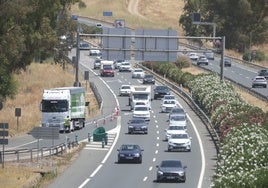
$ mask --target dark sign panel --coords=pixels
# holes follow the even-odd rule
[[[8,135],[8,131],[0,131],[0,137],[5,137],[3,136],[7,137]]]
[[[0,139],[0,145],[8,145],[8,139]]]
[[[0,123],[0,129],[8,129],[8,123]]]

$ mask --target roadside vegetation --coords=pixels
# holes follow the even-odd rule
[[[182,63],[177,62],[171,63],[144,62],[143,65],[153,70],[161,75],[166,75],[166,77],[179,85],[182,85],[191,91],[193,99],[211,120],[212,125],[219,135],[221,142],[219,147],[219,151],[217,165],[212,187],[265,187],[268,183],[268,161],[267,157],[268,149],[267,145],[268,141],[268,110],[265,111],[255,105],[251,105],[240,96],[229,81],[221,81],[219,75],[212,73],[204,73],[195,75],[181,70],[181,64],[188,68],[191,63],[187,64],[185,61]]]

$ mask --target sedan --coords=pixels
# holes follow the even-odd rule
[[[161,112],[166,113],[170,112],[173,108],[177,107],[177,103],[176,100],[163,100],[161,104]]]
[[[141,118],[149,121],[150,119],[150,108],[146,105],[140,105],[136,106],[135,104],[133,112],[133,118]]]
[[[263,76],[257,76],[253,79],[252,84],[252,88],[259,87],[267,88],[267,81],[265,77]]]
[[[187,121],[186,114],[172,114],[174,115],[170,115],[169,119],[169,123],[171,124],[178,125],[185,125],[185,126],[187,125]]]
[[[190,153],[191,149],[191,139],[193,138],[189,137],[188,133],[183,130],[175,134],[171,134],[170,138],[168,140],[168,151],[179,150],[189,151]]]
[[[186,180],[186,170],[185,172],[186,166],[182,166],[182,164],[180,160],[164,160],[160,163],[161,164],[155,167],[157,167],[157,171],[156,180],[158,182],[166,180],[167,181],[172,181],[185,182]]]
[[[132,78],[143,78],[145,74],[143,70],[139,68],[137,68],[133,70],[132,73]]]
[[[196,61],[198,59],[198,55],[195,53],[190,53],[189,56],[190,59]]]
[[[154,76],[150,74],[146,74],[143,78],[143,84],[155,84]]]
[[[154,92],[154,99],[162,98],[166,95],[170,95],[170,90],[167,86],[163,85],[159,85],[155,87]]]
[[[147,122],[143,119],[139,118],[135,118],[131,119],[128,123],[128,134],[138,133],[147,134],[148,132]]]
[[[181,114],[186,116],[186,113],[184,109],[180,107],[176,107],[172,109],[171,110],[169,114],[169,117],[173,115],[180,115]]]
[[[139,145],[131,144],[125,144],[121,145],[120,149],[117,149],[118,153],[118,163],[125,161],[133,162],[142,163],[142,153],[143,149],[141,149]]]
[[[171,135],[180,133],[181,131],[185,131],[185,132],[187,131],[187,127],[184,125],[178,125],[170,124],[168,128],[166,130],[165,128],[166,135],[165,140],[168,141],[171,136]]]
[[[131,86],[129,85],[121,85],[121,87],[119,89],[119,95],[122,96],[129,96],[131,92]]]
[[[202,65],[200,64],[208,65],[208,60],[205,55],[201,55],[198,59],[197,61],[197,65]]]

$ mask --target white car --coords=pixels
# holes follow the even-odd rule
[[[169,124],[180,125],[185,125],[186,127],[187,123],[187,119],[186,114],[172,114],[171,116],[170,114],[169,120]]]
[[[161,104],[161,112],[166,113],[170,112],[174,107],[177,107],[177,101],[175,100],[163,100]]]
[[[189,136],[187,132],[183,131],[180,132],[175,134],[173,134],[171,135],[168,141],[168,151],[179,150],[187,151],[190,152],[191,150],[191,142],[192,138],[190,137]]]
[[[99,56],[97,55],[101,54],[100,50],[89,50],[89,56]]]
[[[163,99],[161,100],[176,100],[174,95],[164,95]]]
[[[138,68],[137,68],[133,70],[132,73],[132,78],[143,78],[145,74],[145,73],[142,69]]]
[[[166,135],[165,136],[165,140],[169,140],[169,138],[170,138],[172,134],[176,134],[181,132],[182,131],[188,132],[187,131],[187,127],[184,125],[178,125],[170,124],[168,128],[166,129],[165,130]]]
[[[253,79],[252,80],[252,88],[259,87],[267,88],[267,81],[265,77],[263,76],[257,76]]]
[[[199,58],[197,54],[198,53],[190,53],[189,56],[190,59],[195,61]]]
[[[130,62],[125,61],[123,62],[122,62],[118,69],[119,69],[119,72],[128,71],[126,72],[131,72],[131,66]]]
[[[131,86],[129,85],[121,85],[121,87],[119,89],[119,95],[122,96],[129,96],[131,92]]]
[[[148,106],[144,105],[136,105],[138,106],[134,106],[133,113],[133,118],[142,118],[149,121],[150,119],[150,108]]]

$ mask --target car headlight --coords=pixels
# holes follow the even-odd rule
[[[141,155],[139,153],[134,153],[136,154],[133,156],[138,157]]]
[[[128,126],[128,128],[133,128],[133,126]]]
[[[157,174],[162,175],[163,175],[163,172],[159,170],[158,169]]]
[[[145,126],[140,127],[143,129],[144,129],[148,128]]]
[[[184,172],[183,171],[179,171],[178,173],[180,176],[184,176]]]
[[[120,157],[124,157],[124,154],[119,154]]]

